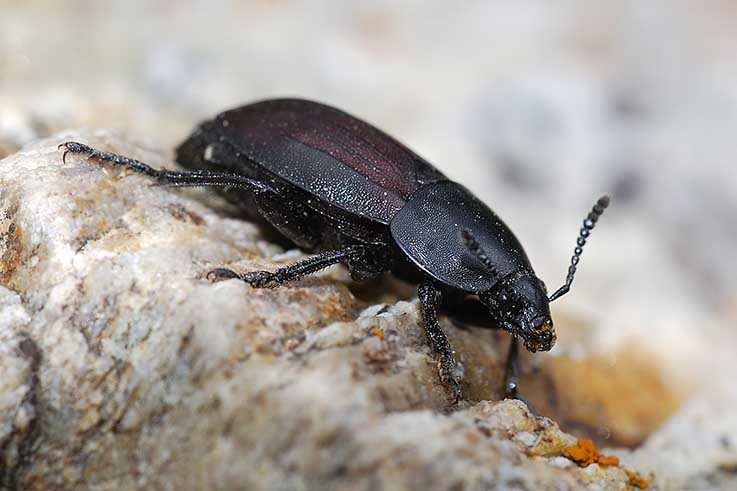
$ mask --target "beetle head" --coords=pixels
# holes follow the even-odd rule
[[[518,336],[523,338],[526,349],[532,352],[551,350],[556,338],[550,313],[549,301],[544,283],[530,271],[521,270],[502,279],[490,290],[479,295],[480,299],[489,309],[495,321],[503,328]]]

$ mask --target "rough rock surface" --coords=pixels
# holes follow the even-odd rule
[[[204,191],[156,188],[145,178],[70,155],[63,164],[58,142],[74,139],[163,166],[165,160],[104,131],[86,131],[37,142],[0,161],[0,489],[347,489],[402,489],[621,490],[630,480],[622,468],[593,465],[582,470],[562,456],[562,450],[576,441],[547,418],[534,416],[521,401],[477,402],[495,395],[502,355],[496,334],[473,328],[460,329],[444,319],[443,324],[468,368],[464,391],[479,396],[459,408],[450,408],[449,393],[440,383],[420,325],[416,300],[373,304],[380,294],[355,293],[345,271],[339,267],[284,288],[257,291],[236,280],[212,284],[202,276],[212,267],[226,265],[239,269],[272,268],[301,256],[265,241],[258,226],[214,212]],[[391,278],[376,287],[392,288]]]

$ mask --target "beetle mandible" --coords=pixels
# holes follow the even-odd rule
[[[503,328],[512,334],[505,379],[505,395],[516,397],[517,339],[521,338],[529,351],[550,351],[556,339],[548,303],[569,292],[585,242],[610,200],[601,196],[582,224],[564,285],[549,297],[544,283],[537,277],[521,244],[504,222],[488,207],[463,186],[446,178],[440,171],[393,138],[369,124],[335,108],[303,99],[264,100],[227,111],[199,126],[176,150],[176,161],[190,171],[157,170],[140,161],[94,149],[77,142],[63,143],[64,157],[70,152],[128,167],[172,187],[210,186],[233,189],[241,194],[227,194],[241,204],[254,201],[259,213],[293,244],[318,255],[273,271],[237,272],[219,267],[207,273],[210,280],[239,279],[257,288],[281,285],[340,262],[348,264],[353,280],[372,279],[388,271],[419,284],[418,293],[428,343],[437,356],[440,378],[451,389],[455,402],[461,397],[460,370],[450,343],[438,323],[437,312],[443,298],[452,313],[455,299],[472,297],[475,306],[483,306],[489,324]]]

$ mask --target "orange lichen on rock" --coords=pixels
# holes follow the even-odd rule
[[[371,330],[371,333],[375,336],[381,339],[385,338],[384,337],[384,333],[381,329],[377,327],[373,327]]]
[[[591,440],[579,438],[576,445],[566,447],[563,451],[563,455],[577,463],[581,467],[586,467],[594,463],[605,466],[619,467],[620,462],[618,457],[611,455],[609,456],[601,454]],[[621,467],[629,479],[628,484],[630,485],[625,489],[633,489],[629,486],[633,486],[641,489],[645,489],[649,487],[649,482],[636,472]]]
[[[601,454],[597,458],[597,463],[602,466],[619,466],[620,461],[618,457],[613,455],[606,456]]]
[[[567,447],[563,451],[564,456],[572,460],[582,467],[586,467],[596,461],[598,457],[598,451],[591,440],[579,438],[576,445]]]
[[[608,456],[601,454],[591,440],[579,438],[576,445],[566,447],[563,451],[564,456],[574,461],[581,467],[586,467],[594,463],[597,463],[602,466],[619,466],[619,459],[615,456]]]
[[[638,472],[631,471],[627,469],[623,469],[627,475],[629,479],[629,484],[636,487],[641,489],[645,489],[649,487],[649,482],[644,478],[637,473]]]

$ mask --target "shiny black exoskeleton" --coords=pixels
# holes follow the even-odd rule
[[[548,303],[569,291],[585,240],[608,204],[608,197],[600,198],[584,222],[564,286],[549,298],[544,283],[536,276],[520,242],[499,217],[463,186],[447,179],[440,171],[385,133],[335,108],[306,100],[284,99],[263,101],[227,111],[200,125],[177,149],[176,162],[191,171],[156,170],[143,163],[73,142],[64,143],[64,152],[81,153],[97,159],[123,165],[172,186],[216,186],[229,188],[228,196],[241,204],[253,204],[264,218],[297,246],[320,254],[273,272],[262,271],[239,273],[218,267],[207,275],[214,280],[237,278],[255,287],[276,286],[320,270],[339,262],[347,263],[354,279],[363,280],[377,277],[388,270],[421,284],[418,292],[429,345],[438,356],[441,379],[450,386],[456,399],[460,396],[460,372],[449,343],[436,318],[443,293],[447,299],[473,296],[486,307],[491,323],[514,334],[507,369],[506,393],[515,395],[517,338],[522,338],[528,351],[550,350],[556,340]]]

